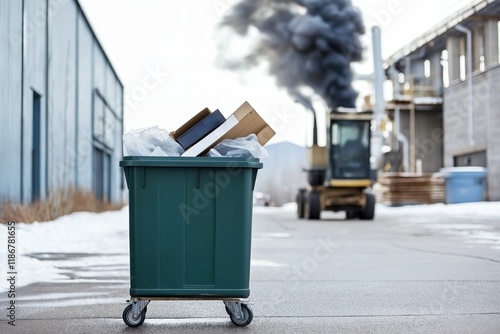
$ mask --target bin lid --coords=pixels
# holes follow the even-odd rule
[[[263,167],[263,165],[258,158],[245,158],[223,157],[170,157],[148,156],[125,156],[120,163],[121,167],[137,166],[150,167],[211,167],[234,168],[255,168],[259,169]]]
[[[466,176],[486,176],[488,172],[488,169],[484,167],[476,166],[462,166],[460,167],[451,167],[441,168],[440,170],[440,174],[444,177],[451,177],[455,176],[459,177]]]

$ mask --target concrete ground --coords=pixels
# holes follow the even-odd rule
[[[0,323],[1,333],[256,333],[500,333],[500,251],[497,236],[500,232],[500,222],[496,219],[393,214],[386,210],[378,213],[374,221],[344,220],[343,214],[323,213],[321,221],[297,220],[293,211],[269,208],[255,208],[253,223],[251,286],[251,305],[254,311],[254,320],[249,326],[242,328],[232,325],[221,301],[152,301],[148,307],[147,318],[142,327],[130,328],[122,321],[123,302],[128,298],[128,264],[110,261],[109,265],[92,265],[92,258],[101,254],[50,254],[45,256],[90,258],[86,266],[67,268],[70,281],[32,284],[18,290],[15,327],[9,326],[3,314]],[[2,313],[6,313],[6,295],[0,297]]]

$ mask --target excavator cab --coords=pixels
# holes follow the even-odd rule
[[[326,210],[335,211],[345,211],[348,219],[358,218],[370,220],[374,219],[375,203],[375,196],[368,191],[372,184],[370,163],[371,151],[371,123],[373,116],[371,112],[358,112],[354,109],[342,108],[331,113],[329,125],[327,131],[328,144],[325,148],[314,145],[309,150],[309,168],[305,170],[308,175],[308,188],[299,190],[297,196],[298,218],[319,219],[321,211]]]
[[[370,145],[371,133],[370,129],[371,123],[371,116],[361,115],[356,114],[352,115],[332,114],[331,119],[330,131],[329,160],[330,183],[333,185],[343,183],[348,185],[350,180],[357,184],[360,180],[365,181],[365,184],[370,185],[369,178],[370,180]]]

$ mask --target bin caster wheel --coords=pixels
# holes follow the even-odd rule
[[[146,316],[147,308],[144,308],[137,319],[134,319],[132,315],[132,305],[129,305],[124,309],[122,317],[124,322],[130,327],[138,327],[142,325],[145,320]]]
[[[236,317],[231,314],[230,313],[228,308],[226,308],[226,310],[229,314],[230,315],[230,319],[234,325],[241,327],[244,327],[248,325],[252,322],[253,318],[253,312],[251,308],[247,305],[245,304],[241,304],[241,308],[243,315],[243,319],[236,319]]]

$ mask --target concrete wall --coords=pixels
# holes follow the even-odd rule
[[[488,71],[489,82],[490,86],[488,87],[489,97],[489,104],[486,118],[488,143],[487,144],[487,154],[489,174],[488,183],[489,199],[499,201],[500,199],[500,96],[499,92],[500,86],[500,65],[495,68],[493,68]]]
[[[500,66],[492,67],[485,72],[477,74],[473,77],[473,99],[474,103],[472,134],[469,129],[470,121],[467,104],[468,92],[467,81],[456,83],[446,89],[444,95],[444,128],[445,132],[444,161],[445,166],[453,166],[453,157],[486,150],[487,166],[490,172],[488,179],[488,200],[500,200],[500,97],[498,93],[500,86]]]

